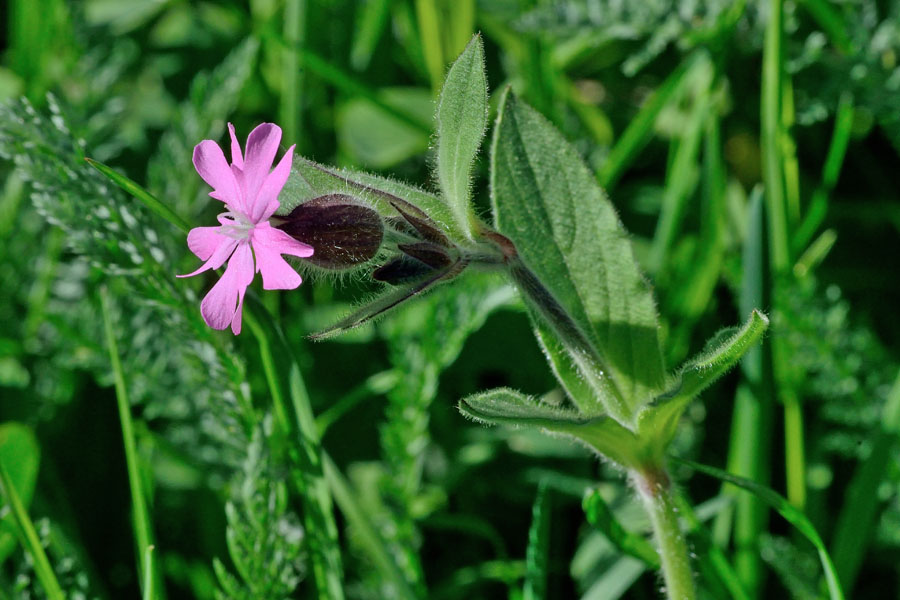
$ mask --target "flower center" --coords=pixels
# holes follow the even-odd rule
[[[221,225],[220,234],[238,240],[244,240],[250,238],[250,232],[254,229],[255,225],[248,216],[238,211],[232,210],[219,215],[218,219]]]

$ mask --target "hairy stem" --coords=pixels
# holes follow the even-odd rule
[[[675,493],[668,475],[663,468],[632,472],[632,478],[644,506],[649,516],[658,548],[665,585],[666,595],[669,600],[694,600],[696,596],[687,543],[679,524]]]

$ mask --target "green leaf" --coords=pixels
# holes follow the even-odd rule
[[[435,271],[423,279],[409,286],[391,290],[364,303],[348,315],[326,329],[310,335],[310,339],[321,340],[329,338],[360,326],[376,318],[384,315],[404,302],[412,298],[428,291],[434,286],[458,275],[465,268],[466,263],[458,261],[443,269]]]
[[[449,238],[457,243],[466,243],[467,237],[458,226],[449,206],[440,197],[415,187],[386,178],[355,171],[324,166],[296,155],[293,164],[292,172],[279,197],[281,205],[276,214],[284,215],[300,204],[313,198],[334,193],[346,194],[360,199],[384,216],[395,217],[399,215],[395,205],[435,224]]]
[[[107,177],[118,186],[143,203],[145,206],[183,232],[186,233],[190,230],[190,226],[168,206],[160,201],[134,181],[103,164],[90,158],[85,158],[88,163]]]
[[[437,109],[437,162],[440,187],[461,229],[471,237],[469,223],[471,214],[469,200],[471,169],[487,125],[488,113],[488,99],[482,38],[476,34],[448,72]]]
[[[706,475],[717,478],[725,482],[730,483],[748,491],[775,510],[813,544],[817,551],[822,565],[829,592],[829,597],[833,600],[843,600],[844,596],[841,587],[834,565],[824,543],[813,525],[803,512],[791,504],[783,497],[774,491],[749,479],[739,477],[720,469],[671,456],[674,461]]]
[[[35,489],[40,459],[40,450],[33,431],[27,426],[13,422],[0,424],[0,464],[4,465],[17,492],[24,506],[29,506]],[[0,565],[16,547],[16,534],[14,516],[8,513],[0,522]]]
[[[598,369],[608,389],[602,401],[607,414],[628,424],[640,406],[650,401],[663,388],[664,372],[657,331],[658,321],[650,287],[637,268],[628,238],[612,206],[573,147],[543,117],[507,91],[502,102],[493,141],[491,183],[493,207],[497,228],[514,242],[525,266],[549,292],[549,298],[535,286],[528,290],[521,279],[517,281],[524,295],[532,300],[532,309],[557,303],[575,331],[560,331],[570,326],[559,322],[553,325],[577,365],[587,351],[599,357]],[[587,339],[591,348],[577,348],[577,335]],[[600,407],[592,406],[588,414],[599,414]],[[590,375],[583,366],[578,367],[584,377]],[[584,399],[574,399],[582,408],[586,405]],[[542,318],[552,320],[545,310]]]
[[[466,397],[459,402],[459,410],[465,416],[475,421],[490,425],[501,424],[537,428],[549,433],[560,434],[576,439],[601,455],[623,466],[637,467],[640,463],[638,441],[634,434],[614,420],[607,417],[587,418],[573,410],[550,405],[507,388],[499,388]]]
[[[663,449],[674,434],[680,416],[689,402],[738,363],[745,353],[759,341],[770,323],[766,315],[754,309],[747,322],[738,331],[727,330],[711,340],[707,345],[709,349],[686,363],[679,372],[674,387],[651,405],[646,407],[638,417],[638,431],[649,439],[656,439]]]

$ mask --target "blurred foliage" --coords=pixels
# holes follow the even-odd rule
[[[425,0],[190,2],[171,0],[12,0],[4,5],[0,98],[0,422],[35,433],[36,448],[17,442],[15,452],[40,456],[34,493],[24,494],[61,583],[71,598],[137,597],[139,585],[129,518],[126,473],[97,296],[98,285],[108,282],[157,534],[157,554],[171,598],[282,598],[312,595],[301,507],[290,493],[287,461],[272,438],[266,383],[252,339],[211,332],[199,316],[200,288],[173,278],[193,264],[182,235],[115,188],[82,159],[93,157],[134,178],[192,223],[211,223],[214,209],[189,161],[193,145],[206,138],[222,141],[227,121],[244,133],[259,121],[279,121],[303,155],[327,164],[374,170],[435,190],[431,150],[434,93],[449,65],[475,29],[483,32],[491,91],[509,85],[561,129],[603,181],[655,286],[670,367],[694,352],[724,323],[740,322],[738,294],[749,268],[744,260],[750,189],[761,180],[760,75],[769,1],[484,0],[458,3]],[[469,273],[375,325],[315,346],[303,339],[375,287],[362,272],[337,282],[310,277],[298,292],[265,295],[298,358],[323,431],[323,445],[349,477],[353,492],[413,591],[437,597],[521,597],[523,586],[540,591],[532,566],[546,548],[546,597],[653,598],[659,583],[645,563],[618,548],[615,536],[589,524],[579,502],[595,487],[625,533],[645,535],[647,520],[617,474],[568,442],[472,426],[452,408],[458,398],[499,385],[560,397],[512,291],[485,273]],[[786,139],[796,150],[794,230],[810,222],[791,259],[803,267],[770,282],[771,339],[788,356],[775,383],[778,398],[799,397],[804,418],[806,512],[829,544],[849,503],[843,492],[871,456],[898,367],[900,285],[896,276],[900,221],[895,189],[900,137],[900,1],[784,1]],[[860,542],[861,570],[850,597],[896,592],[900,529],[900,474],[896,439],[889,437],[889,459],[868,493],[877,503],[872,533]],[[691,408],[677,442],[683,454],[719,466],[742,431],[729,427],[739,372],[704,393],[705,405]],[[772,570],[762,594],[821,597],[819,573],[811,548],[772,522],[754,550]],[[385,597],[392,589],[349,520],[341,522],[348,597]],[[11,545],[5,507],[0,509],[0,598],[43,598],[26,554]],[[731,498],[700,478],[683,482],[691,497],[714,500],[695,508],[704,525],[721,514]],[[842,101],[851,107],[847,157],[839,156],[835,181],[823,177]],[[771,486],[785,488],[784,416],[771,418]],[[476,165],[475,202],[488,211],[484,160]],[[703,589],[721,586],[701,568]],[[816,190],[824,190],[822,211],[814,211]],[[712,536],[727,554],[735,546]]]

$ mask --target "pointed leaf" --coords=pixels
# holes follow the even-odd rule
[[[638,466],[640,453],[637,438],[627,429],[608,417],[586,418],[574,410],[553,406],[509,388],[499,388],[466,397],[459,402],[459,410],[465,416],[482,423],[490,425],[501,424],[536,428],[573,438],[586,445],[599,454],[624,466]]]
[[[768,327],[769,321],[765,315],[754,309],[748,321],[734,333],[712,341],[710,349],[689,361],[682,367],[673,389],[668,392],[642,411],[638,418],[640,434],[649,439],[658,440],[660,450],[664,449],[674,434],[678,421],[687,404],[701,392],[738,363],[742,356],[758,342]]]
[[[437,161],[440,186],[460,228],[471,237],[469,192],[471,168],[486,128],[488,116],[488,101],[482,38],[477,34],[471,40],[463,52],[451,67],[446,78],[437,109]]]
[[[764,314],[757,310],[753,310],[749,319],[741,328],[714,347],[686,363],[681,372],[681,387],[677,394],[695,396],[708,387],[716,380],[737,364],[744,354],[758,342],[768,327],[770,321]]]
[[[792,525],[815,546],[822,564],[831,600],[843,600],[844,596],[833,563],[824,543],[812,523],[802,511],[794,506],[778,493],[752,480],[737,476],[720,469],[671,456],[674,461],[706,475],[714,477],[748,491],[775,510]]]
[[[375,318],[382,316],[405,301],[425,292],[435,285],[459,275],[468,263],[459,260],[444,269],[436,271],[424,279],[410,286],[392,290],[366,303],[333,325],[319,332],[310,335],[309,338],[315,340],[321,340],[329,338],[364,324]]]
[[[641,405],[647,403],[661,391],[664,380],[663,362],[657,334],[657,314],[650,287],[637,268],[628,238],[613,208],[574,148],[541,115],[507,92],[502,103],[493,141],[491,185],[495,221],[500,231],[514,242],[524,263],[551,293],[601,357],[601,367],[627,405],[620,415],[610,410],[610,416],[627,421]]]

